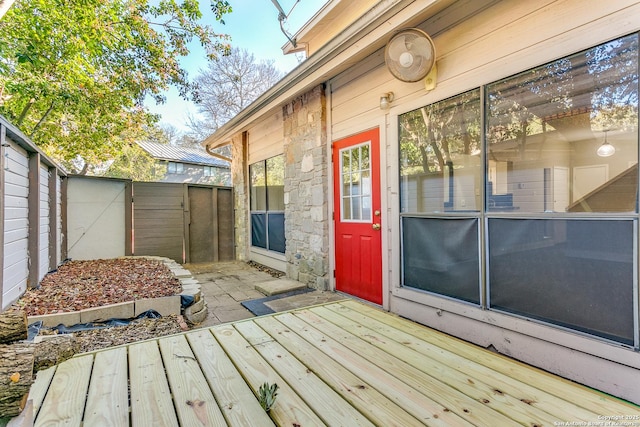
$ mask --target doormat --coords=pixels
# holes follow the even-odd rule
[[[314,291],[316,289],[310,288],[304,288],[306,289],[301,289],[271,296],[259,299],[241,302],[241,305],[255,315],[259,316],[276,313],[276,312],[266,305],[265,306],[265,302],[281,299]]]

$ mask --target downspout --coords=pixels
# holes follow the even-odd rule
[[[205,148],[206,152],[213,157],[230,163],[232,162],[232,159],[223,155],[214,152],[210,150],[210,146],[206,144]],[[217,148],[228,145],[231,145],[229,144],[223,144],[216,147]]]

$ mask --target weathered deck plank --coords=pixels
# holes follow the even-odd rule
[[[131,427],[144,427],[152,425],[156,427],[172,427],[177,426],[178,422],[158,345],[157,341],[149,341],[129,346],[129,366],[131,394]]]
[[[262,408],[251,390],[220,345],[215,339],[209,330],[200,330],[186,334],[191,347],[201,366],[204,375],[216,399],[229,426],[238,427],[251,425],[260,426],[274,426],[273,422]]]
[[[213,427],[214,426],[226,426],[227,424],[217,403],[207,383],[196,358],[192,352],[184,335],[176,335],[159,340],[161,353],[173,398],[173,402],[179,418],[180,425],[188,425]]]
[[[569,422],[598,424],[607,414],[632,418],[640,415],[639,407],[587,388],[361,303],[345,300],[324,305],[275,314],[82,355],[39,373],[30,394],[36,413],[36,426],[224,426],[293,426],[352,425],[394,427],[426,425],[431,426],[510,425],[546,426]],[[256,394],[263,383],[277,383],[280,391],[269,415],[260,407]]]
[[[89,383],[93,361],[93,355],[86,355],[68,360],[59,365],[46,395],[35,423],[36,426],[64,425],[72,427],[81,425],[86,399],[86,391]]]
[[[127,372],[127,351],[125,347],[97,353],[95,357],[92,377],[90,382],[84,418],[84,425],[100,427],[129,427],[129,416]]]

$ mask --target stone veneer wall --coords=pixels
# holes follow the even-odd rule
[[[324,86],[319,86],[283,105],[285,171],[284,192],[287,276],[320,290],[328,289],[329,232],[327,191],[328,175],[325,107]]]
[[[245,153],[246,147],[243,141],[243,134],[238,134],[232,138],[232,158],[231,169],[232,183],[234,191],[234,214],[235,228],[234,232],[235,240],[235,251],[237,260],[246,261],[249,259],[249,235],[250,225],[248,217],[249,213],[249,204],[247,190],[247,180],[246,176],[247,170],[247,166],[245,160],[248,153]]]

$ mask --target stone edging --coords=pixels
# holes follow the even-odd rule
[[[181,282],[182,292],[178,295],[155,298],[149,298],[91,308],[78,311],[32,316],[28,316],[28,325],[41,320],[45,327],[54,327],[62,324],[69,326],[81,323],[97,322],[115,318],[127,319],[135,317],[148,310],[153,309],[163,316],[183,314],[187,321],[191,323],[200,323],[206,319],[208,310],[201,292],[200,284],[187,269],[173,260],[165,257],[151,256],[127,257],[125,258],[142,258],[161,261],[170,269],[174,276]],[[193,296],[195,303],[181,311],[181,295]]]

